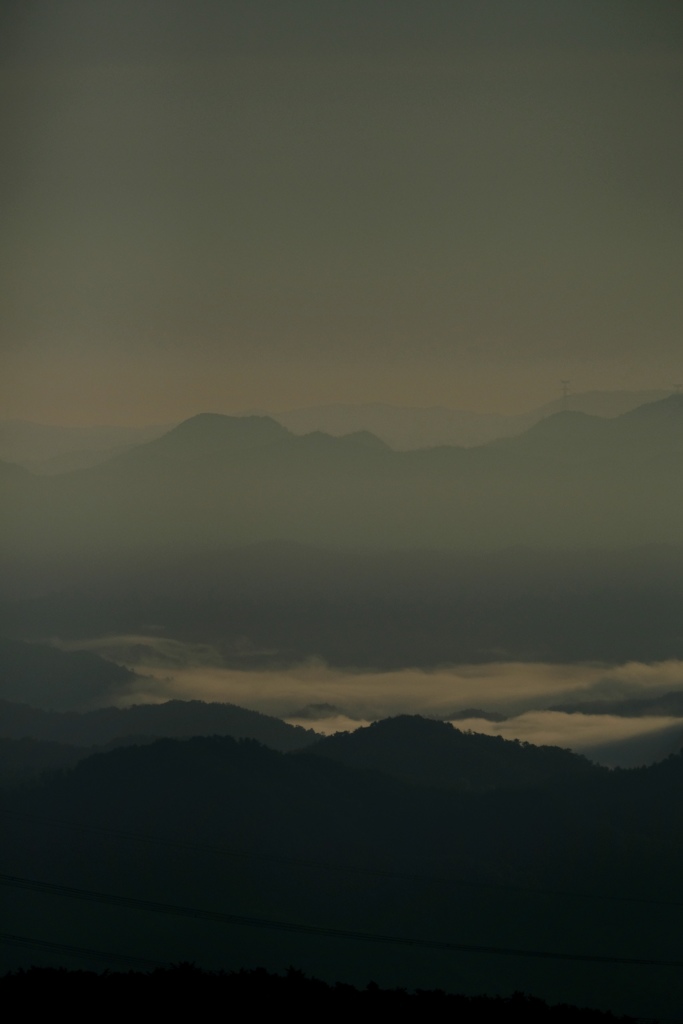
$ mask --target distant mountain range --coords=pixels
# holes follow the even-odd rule
[[[443,407],[409,407],[378,403],[326,405],[257,415],[267,415],[298,435],[320,431],[335,437],[363,431],[371,432],[391,447],[400,450],[449,445],[468,447],[484,444],[496,439],[521,433],[540,420],[561,411],[576,411],[604,417],[616,417],[640,405],[666,398],[671,393],[661,390],[643,391],[590,391],[567,396],[524,414],[508,415],[472,412]],[[70,427],[34,423],[20,420],[0,421],[0,460],[20,464],[39,474],[53,475],[91,467],[165,434],[176,424],[129,427],[112,426]]]
[[[609,420],[577,412],[561,412],[541,421],[521,435],[471,449],[444,447],[397,453],[372,434],[361,432],[338,438],[320,433],[297,436],[267,417],[237,418],[206,414],[192,418],[167,433],[95,467],[50,478],[37,477],[8,464],[0,467],[3,542],[0,557],[10,573],[14,564],[89,560],[105,564],[164,550],[191,555],[257,542],[280,540],[339,547],[394,548],[493,549],[518,544],[547,547],[590,547],[683,542],[683,396],[676,395]]]
[[[508,415],[463,411],[441,406],[420,408],[377,403],[317,406],[272,414],[273,418],[296,434],[320,431],[336,436],[364,430],[371,432],[396,450],[408,450],[445,445],[469,447],[481,445],[497,439],[522,433],[542,419],[561,411],[576,411],[603,417],[617,417],[643,404],[666,398],[671,392],[660,390],[642,391],[592,391],[572,394],[548,403],[527,413]]]

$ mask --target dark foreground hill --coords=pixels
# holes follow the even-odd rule
[[[94,751],[87,748],[55,742],[36,740],[26,737],[19,739],[0,738],[0,786],[16,784],[56,769],[70,767]]]
[[[108,1010],[127,1014],[153,1001],[156,1012],[195,1015],[199,1006],[214,1005],[248,1006],[250,1015],[262,1012],[276,1016],[317,1013],[334,1022],[337,1014],[361,1013],[365,1015],[387,1014],[393,1016],[406,1014],[421,1020],[441,1019],[447,1014],[463,1024],[480,1024],[481,1020],[543,1022],[550,1024],[609,1024],[633,1019],[599,1011],[565,1005],[551,1006],[540,1000],[518,992],[509,997],[463,996],[441,991],[407,992],[404,988],[382,989],[372,982],[364,990],[342,983],[331,984],[309,977],[291,967],[284,976],[261,970],[230,972],[205,972],[189,963],[145,973],[136,972],[99,974],[85,970],[59,970],[36,967],[0,977],[0,990],[6,1001],[18,1000],[27,1012],[47,1011],[56,1004],[79,1005],[106,1005]]]
[[[108,743],[126,738],[188,737],[210,735],[255,739],[272,748],[284,751],[299,749],[310,744],[315,737],[313,731],[288,724],[276,718],[231,704],[175,700],[157,704],[141,704],[125,708],[109,707],[86,712],[51,712],[21,704],[0,700],[0,736],[16,739],[25,737],[89,747]]]
[[[430,720],[417,716],[401,716],[382,720],[350,733],[340,733],[321,739],[308,749],[310,753],[337,761],[350,767],[378,770],[397,778],[423,785],[477,792],[497,790],[549,789],[563,782],[599,777],[605,772],[581,756],[557,747],[540,746],[460,731],[447,723]]]
[[[228,704],[215,704],[198,701],[172,701],[156,705],[139,705],[124,709],[107,708],[85,713],[54,713],[0,700],[0,768],[0,780],[33,775],[54,767],[71,766],[102,745],[112,747],[154,742],[156,738],[184,738],[219,735],[256,740],[277,751],[300,751],[332,760],[352,768],[373,770],[406,782],[473,793],[506,790],[547,789],[564,782],[603,776],[606,770],[570,750],[463,732],[446,723],[409,715],[385,719],[350,733],[340,733],[320,739],[314,731],[287,724],[276,718]]]
[[[679,809],[683,795],[683,755],[642,770],[592,773],[547,787],[467,793],[408,784],[376,771],[355,769],[309,753],[282,754],[249,741],[210,737],[122,748],[81,761],[74,769],[3,796],[4,841],[0,853],[0,871],[16,880],[2,886],[5,929],[13,934],[167,962],[191,959],[211,969],[263,966],[279,972],[293,963],[327,980],[461,991],[465,993],[531,991],[547,1000],[610,1008],[643,1016],[673,1016],[683,999],[681,972],[658,961],[678,961],[683,831]],[[198,913],[152,911],[117,897],[196,909]],[[7,969],[26,964],[26,952],[5,951]],[[41,891],[18,887],[17,877],[50,883]]]

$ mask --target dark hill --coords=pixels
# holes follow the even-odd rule
[[[538,788],[550,788],[560,783],[604,775],[604,771],[579,755],[556,747],[544,747],[459,731],[450,724],[415,716],[400,716],[380,721],[350,733],[340,733],[321,739],[309,748],[309,752],[332,759],[351,767],[377,770],[415,784],[457,789],[464,792],[476,792]]]
[[[77,946],[98,948],[174,963],[188,959],[207,967],[260,964],[279,971],[294,961],[323,977],[364,977],[410,988],[455,987],[473,992],[528,990],[549,998],[672,1016],[683,995],[680,973],[671,968],[580,962],[590,956],[677,959],[681,890],[683,757],[643,771],[594,773],[549,788],[472,794],[421,787],[305,753],[285,755],[248,741],[210,737],[157,742],[92,756],[66,772],[4,795],[0,872],[101,893],[222,912],[233,917],[222,925],[175,915],[150,915],[126,906],[105,906],[44,893],[6,889],[3,924],[6,931]],[[334,937],[334,928],[478,945],[480,952],[422,950]],[[572,962],[484,952],[491,947],[578,953]],[[279,920],[320,927],[326,934],[301,935],[272,925]]]
[[[100,745],[124,737],[186,737],[206,735],[222,735],[238,738],[251,738],[275,749],[286,751],[298,749],[310,744],[313,734],[310,730],[289,725],[276,718],[230,704],[174,700],[159,704],[137,705],[123,709],[111,707],[85,712],[46,712],[22,704],[0,701],[0,735],[12,738],[28,737],[86,746]]]
[[[510,997],[464,996],[442,991],[407,992],[405,988],[381,989],[372,981],[363,989],[344,983],[328,984],[291,967],[285,975],[269,973],[262,969],[207,973],[189,962],[144,973],[129,970],[125,974],[110,970],[100,973],[83,969],[69,971],[34,967],[24,972],[15,972],[0,979],[0,991],[8,1003],[14,998],[37,1014],[50,1013],[55,1004],[82,1005],[106,1004],[109,1012],[126,1015],[132,1006],[151,1001],[160,1013],[193,1017],[198,1005],[208,1005],[215,1000],[224,1005],[249,1005],[250,1014],[283,1017],[291,1013],[299,1019],[316,1016],[330,1020],[357,1013],[368,1017],[386,1014],[394,1019],[403,1015],[429,1020],[444,1016],[457,1020],[461,1024],[479,1024],[483,1019],[498,1024],[523,1020],[528,1024],[633,1024],[632,1018],[618,1018],[611,1013],[565,1005],[549,1006],[541,1000],[518,992]]]
[[[14,799],[12,807],[64,813],[66,821],[136,828],[143,834],[151,834],[152,816],[160,834],[191,836],[199,842],[211,836],[266,838],[271,849],[277,849],[278,841],[303,855],[305,850],[347,851],[393,850],[398,861],[427,856],[435,863],[485,863],[500,873],[525,872],[532,861],[538,871],[544,857],[578,859],[587,871],[610,870],[617,876],[633,856],[650,858],[661,841],[672,844],[667,853],[660,849],[662,872],[676,862],[674,847],[683,843],[683,825],[676,811],[683,793],[683,753],[646,768],[608,771],[576,757],[581,768],[572,775],[565,773],[541,786],[533,778],[528,786],[510,786],[500,776],[496,789],[482,794],[406,783],[366,764],[349,765],[321,755],[319,748],[285,754],[248,739],[236,740],[227,736],[204,736],[127,746],[89,756],[64,775],[49,777]],[[399,732],[416,740],[415,720],[407,717],[383,721],[352,735]],[[604,836],[604,850],[591,849],[586,837],[595,829]],[[471,746],[488,752],[490,737],[470,734]],[[536,748],[542,757],[568,755],[557,748]],[[432,741],[437,729],[450,728],[443,723],[429,722]],[[619,865],[610,863],[617,848],[625,860]],[[415,834],[414,820],[422,820],[422,835]],[[549,862],[542,870],[546,878],[553,868]]]
[[[20,739],[11,739],[0,737],[0,786],[11,785],[59,768],[70,767],[89,754],[88,750],[78,746],[49,741],[31,739],[27,737]]]

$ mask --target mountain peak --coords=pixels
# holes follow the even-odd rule
[[[289,433],[283,426],[270,417],[259,415],[235,416],[216,413],[200,413],[183,421],[168,432],[165,436],[186,437],[190,436],[204,438],[215,436],[226,437],[235,437],[258,436],[281,437]]]
[[[158,447],[180,449],[194,449],[199,446],[203,451],[227,447],[253,447],[282,440],[290,436],[289,431],[268,416],[247,416],[241,417],[210,413],[201,413],[182,422],[153,444]]]
[[[587,759],[562,748],[525,745],[513,740],[461,731],[449,723],[425,718],[418,715],[400,715],[373,723],[349,733],[337,733],[319,740],[309,748],[309,752],[353,767],[374,770],[423,785],[460,789],[466,791],[500,789],[543,788],[555,781],[601,773]]]

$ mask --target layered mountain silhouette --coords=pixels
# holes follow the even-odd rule
[[[234,418],[208,414],[194,417],[159,438],[91,469],[52,478],[32,478],[8,468],[0,476],[4,508],[3,562],[44,562],[87,557],[104,564],[143,552],[219,550],[246,543],[281,540],[339,546],[463,548],[486,549],[518,544],[549,546],[605,546],[683,542],[683,523],[678,511],[683,494],[683,396],[676,395],[610,420],[567,411],[541,421],[521,436],[470,449],[446,447],[409,452],[394,452],[372,435],[361,433],[338,438],[316,433],[298,437],[267,417]]]
[[[603,417],[617,417],[638,406],[667,398],[670,393],[662,390],[644,391],[592,391],[573,394],[560,398],[524,414],[506,415],[471,412],[443,407],[414,408],[375,403],[348,405],[339,404],[296,409],[273,414],[276,419],[294,433],[301,434],[319,430],[336,436],[360,430],[369,430],[394,448],[404,450],[446,445],[470,447],[487,443],[499,438],[521,434],[535,423],[556,413],[567,410]]]
[[[205,967],[259,964],[277,971],[293,961],[322,977],[376,977],[381,983],[487,992],[522,988],[548,998],[670,1016],[682,996],[679,972],[651,967],[581,962],[580,956],[671,959],[679,938],[680,866],[683,837],[678,809],[683,791],[683,756],[637,771],[570,773],[545,786],[502,787],[481,793],[406,782],[376,769],[352,767],[313,753],[282,754],[251,741],[212,736],[126,747],[88,757],[69,770],[1,795],[5,831],[0,857],[1,872],[93,892],[233,914],[222,924],[72,899],[65,895],[11,891],[4,907],[5,928],[16,933],[29,920],[42,938],[87,948],[95,927],[100,948],[175,962],[188,957]],[[476,945],[480,952],[401,949],[389,943],[342,939],[332,929]],[[578,954],[578,961],[547,961],[541,956],[500,957],[490,947]],[[276,921],[323,929],[310,935],[276,927]],[[404,749],[404,760],[411,761],[412,740]]]
[[[376,403],[324,405],[272,413],[272,418],[296,435],[318,431],[337,436],[368,430],[395,449],[408,450],[439,445],[476,446],[503,437],[521,433],[540,420],[565,409],[606,417],[615,417],[643,404],[664,399],[670,392],[650,390],[646,391],[593,391],[576,393],[546,404],[527,413],[515,415],[492,414],[459,410],[445,407],[410,407]],[[18,420],[0,421],[0,460],[19,463],[38,473],[51,475],[95,465],[166,433],[173,426],[119,427],[96,426],[86,427],[65,427]]]
[[[256,740],[278,751],[302,751],[358,769],[377,771],[406,782],[468,792],[546,788],[562,782],[602,775],[603,770],[577,754],[555,747],[543,747],[460,731],[449,724],[416,716],[401,716],[385,719],[350,733],[340,733],[320,739],[314,732],[234,705],[178,700],[152,705],[136,705],[125,709],[105,708],[88,712],[49,712],[16,703],[0,701],[0,734],[10,746],[4,751],[9,763],[13,757],[27,767],[48,768],[52,757],[54,764],[68,764],[87,755],[83,748],[149,743],[160,737],[177,738],[217,735]],[[30,739],[34,748],[15,746]]]
[[[207,703],[199,701],[173,701],[152,705],[136,705],[125,709],[107,708],[89,712],[50,712],[23,704],[0,700],[0,786],[35,778],[51,770],[70,767],[95,753],[122,747],[148,744],[164,737],[187,738],[200,735],[215,735],[254,739],[275,750],[289,751],[309,747],[316,735],[309,730],[289,725],[276,718],[228,704]]]
[[[146,740],[162,737],[188,737],[200,735],[219,735],[255,739],[277,750],[296,750],[308,745],[316,738],[310,730],[288,724],[277,718],[230,704],[174,700],[156,704],[140,704],[125,708],[107,707],[82,713],[48,711],[15,702],[0,700],[0,736],[16,739],[25,737],[88,747],[137,738]]]

